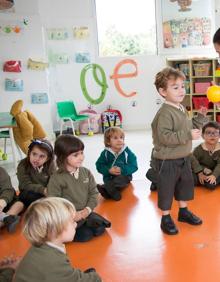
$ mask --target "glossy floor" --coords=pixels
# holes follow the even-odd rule
[[[220,281],[220,270],[219,266],[220,256],[220,214],[219,209],[220,189],[212,192],[200,188],[196,188],[195,193],[195,200],[189,205],[191,210],[202,217],[204,221],[203,225],[199,226],[191,226],[184,223],[176,222],[180,232],[175,236],[164,235],[160,229],[160,215],[157,209],[157,192],[150,193],[148,185],[143,181],[135,181],[133,185],[123,191],[123,198],[120,202],[107,201],[101,199],[97,211],[112,222],[112,226],[105,234],[86,243],[73,243],[67,244],[67,251],[73,265],[81,269],[85,269],[94,266],[106,282],[186,282],[215,282]],[[0,240],[0,257],[14,253],[17,255],[23,255],[29,247],[29,245],[22,235],[20,225],[15,234],[9,234],[4,230],[2,230]],[[178,210],[175,202],[172,214],[174,219],[176,219]]]
[[[73,266],[83,270],[90,267],[95,267],[105,282],[212,282],[220,282],[220,188],[214,191],[210,191],[200,188],[195,188],[195,200],[189,203],[189,208],[196,214],[202,217],[204,223],[200,226],[191,226],[177,221],[178,207],[174,201],[172,215],[179,229],[179,234],[175,236],[164,235],[160,229],[160,213],[157,207],[157,192],[151,193],[149,189],[150,183],[146,181],[144,177],[150,156],[151,147],[151,138],[143,132],[141,133],[127,133],[128,143],[138,157],[139,163],[139,172],[135,174],[133,185],[123,191],[122,200],[117,202],[100,198],[100,202],[96,210],[112,222],[112,226],[105,234],[86,243],[75,243],[67,244],[67,251]],[[30,246],[21,233],[21,225],[14,234],[8,234],[5,229],[0,232],[0,258],[9,254],[23,255]],[[96,178],[100,179],[94,170],[94,160],[103,145],[102,136],[98,136],[93,139],[84,137],[83,139],[86,145],[86,166],[90,167]]]

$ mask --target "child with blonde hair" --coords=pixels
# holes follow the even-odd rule
[[[14,282],[37,282],[41,281],[50,282],[97,282],[101,281],[100,276],[96,273],[94,269],[89,269],[84,272],[78,269],[72,268],[69,260],[66,254],[65,243],[73,240],[75,233],[76,224],[75,220],[76,212],[72,203],[65,199],[56,197],[50,197],[48,198],[40,199],[32,203],[25,213],[24,220],[24,227],[23,231],[26,238],[32,245],[20,263],[16,271]]]
[[[127,186],[131,182],[132,178],[132,174],[138,169],[136,157],[134,153],[126,146],[124,142],[125,136],[124,132],[121,128],[117,127],[111,127],[104,131],[104,139],[105,149],[101,153],[96,163],[97,171],[103,175],[104,185],[98,185],[97,187],[102,196],[107,199],[110,198],[116,201],[121,200],[121,190]]]

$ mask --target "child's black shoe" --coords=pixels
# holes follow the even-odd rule
[[[155,184],[153,183],[151,183],[150,190],[153,191],[157,191],[157,188]]]
[[[11,233],[15,232],[17,224],[18,224],[20,220],[20,216],[14,215],[10,215],[6,216],[3,220],[3,222],[7,229],[9,233]]]
[[[84,273],[96,272],[96,269],[94,268],[89,268],[85,270]]]
[[[160,226],[163,232],[169,235],[176,235],[178,233],[178,229],[177,229],[175,224],[170,215],[166,215],[168,216],[163,216],[161,220],[161,224]]]
[[[109,199],[110,197],[110,196],[107,192],[104,185],[97,184],[97,188],[99,192],[102,196],[103,197],[106,199]]]
[[[185,222],[192,225],[200,225],[202,224],[202,220],[187,209],[183,211],[180,210],[178,216],[178,221],[183,222]]]

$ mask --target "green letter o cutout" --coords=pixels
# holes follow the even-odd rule
[[[99,104],[104,100],[106,93],[106,91],[108,87],[104,70],[103,69],[100,65],[96,64],[89,64],[82,69],[80,79],[80,83],[82,91],[84,96],[90,104]],[[87,90],[85,82],[85,78],[87,70],[91,69],[92,67],[93,72],[93,76],[97,84],[101,86],[102,89],[99,98],[95,99],[91,98]],[[97,75],[97,68],[100,72],[102,80],[100,81]]]

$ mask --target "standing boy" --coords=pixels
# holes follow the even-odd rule
[[[189,156],[192,148],[192,140],[200,139],[201,133],[201,129],[191,129],[194,127],[201,128],[206,119],[200,112],[196,118],[193,118],[193,123],[188,117],[187,112],[181,103],[185,96],[185,88],[184,83],[185,77],[183,73],[171,67],[167,67],[156,75],[155,84],[157,90],[162,97],[165,98],[165,102],[158,111],[151,125],[152,129],[154,149],[153,156],[155,159],[158,178],[158,207],[162,210],[161,228],[164,233],[171,235],[177,234],[178,230],[170,215],[173,197],[179,202],[179,209],[178,220],[193,225],[198,225],[202,224],[202,220],[187,209],[187,201],[192,200],[194,195],[194,185]]]

